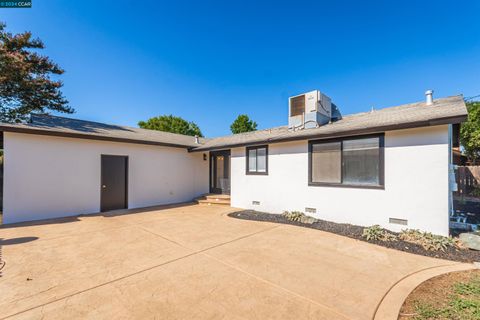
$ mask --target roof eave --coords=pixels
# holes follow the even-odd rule
[[[454,124],[464,122],[467,118],[467,114],[461,115],[420,121],[396,124],[351,130],[341,131],[333,133],[324,134],[308,135],[305,134],[296,136],[272,138],[244,143],[231,144],[227,144],[219,146],[209,147],[197,147],[189,148],[189,152],[202,152],[220,150],[238,147],[243,147],[268,143],[269,144],[302,140],[325,139],[359,135],[406,129],[434,126],[448,124]],[[309,129],[305,129],[307,132]]]
[[[49,136],[62,137],[82,139],[104,141],[119,142],[135,144],[151,145],[160,146],[179,148],[186,149],[192,148],[192,145],[185,145],[169,143],[155,141],[130,139],[126,138],[114,137],[103,136],[88,134],[55,131],[30,128],[0,125],[0,132],[8,132],[28,134]]]

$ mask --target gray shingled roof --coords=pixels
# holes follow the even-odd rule
[[[9,124],[5,123],[0,123],[0,131],[18,132],[45,135],[63,136],[99,140],[103,140],[143,144],[160,145],[187,148],[198,146],[195,142],[195,138],[191,136],[151,130],[115,125],[101,123],[47,115],[38,115],[32,114],[30,123]],[[200,138],[200,143],[204,143],[206,139]]]
[[[45,115],[32,115],[32,123],[14,124],[0,123],[0,131],[18,132],[45,135],[64,136],[87,139],[104,140],[133,143],[170,146],[175,147],[187,148],[193,151],[204,151],[259,144],[308,139],[337,137],[342,136],[380,132],[390,130],[428,126],[451,123],[458,123],[464,121],[467,116],[467,110],[462,96],[454,96],[435,100],[432,105],[426,105],[425,102],[420,102],[382,109],[369,112],[348,115],[337,121],[314,129],[291,131],[285,126],[245,133],[226,136],[210,139],[200,139],[200,144],[196,144],[194,137],[183,135],[116,125],[112,125],[88,121]]]
[[[194,149],[193,151],[201,151],[221,149],[233,147],[277,142],[310,139],[317,138],[326,138],[350,135],[372,133],[390,130],[419,127],[451,123],[458,123],[464,121],[467,116],[467,110],[462,96],[453,96],[445,98],[436,99],[432,105],[426,105],[425,102],[419,102],[362,113],[355,114],[344,116],[341,120],[312,129],[299,130],[294,132],[289,130],[286,126],[240,134],[233,135],[211,139],[207,141],[201,146]]]

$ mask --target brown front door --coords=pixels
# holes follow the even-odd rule
[[[119,209],[126,209],[128,206],[127,200],[128,184],[128,157],[124,156],[106,155],[101,155],[101,212]]]
[[[210,192],[220,194],[230,194],[230,150],[220,151],[210,152]]]

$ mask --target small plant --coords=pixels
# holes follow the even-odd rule
[[[284,211],[282,215],[288,220],[298,222],[300,222],[305,215],[301,212],[297,211],[293,211],[289,212],[290,211]]]
[[[475,295],[480,296],[480,276],[476,276],[478,277],[473,277],[470,282],[460,282],[455,284],[454,289],[455,293],[456,293],[463,296],[470,295]]]
[[[417,301],[414,304],[416,313],[418,315],[413,318],[416,319],[420,320],[427,319],[435,319],[442,315],[444,311],[442,310],[438,310],[430,304],[426,303],[421,303]]]
[[[385,230],[384,229],[383,238],[380,240],[385,241],[396,241],[398,240],[398,236],[395,234],[389,232]]]
[[[450,238],[453,240],[454,246],[455,247],[462,250],[468,249],[468,247],[457,237],[453,238]]]
[[[480,197],[480,187],[478,186],[474,186],[473,190],[471,191],[469,195],[474,197],[478,197],[476,198]]]
[[[421,245],[425,249],[431,251],[443,251],[450,247],[460,247],[460,245],[457,240],[456,240],[451,237],[446,237],[433,234],[429,232],[422,232],[418,230],[414,229],[403,230],[400,234],[400,239],[413,243]]]
[[[318,221],[318,220],[313,217],[305,215],[304,213],[298,211],[294,211],[288,212],[290,211],[284,211],[282,215],[284,217],[288,220],[290,221],[299,222],[305,224],[312,224]]]
[[[373,240],[374,241],[395,241],[397,240],[397,236],[385,230],[378,225],[373,225],[373,226],[366,228],[364,228],[362,235],[362,237],[366,238],[367,241]]]
[[[373,225],[373,226],[366,228],[363,231],[362,236],[368,240],[380,240],[382,236],[383,232],[383,229],[378,225]]]

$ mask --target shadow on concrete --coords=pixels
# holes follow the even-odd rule
[[[31,221],[25,222],[21,222],[8,224],[4,224],[0,226],[0,229],[16,228],[42,225],[51,224],[57,224],[70,223],[74,222],[79,221],[78,216],[74,216],[70,217],[56,218],[48,219]]]
[[[20,237],[18,238],[4,239],[0,238],[0,246],[4,246],[11,245],[21,244],[37,240],[38,239],[40,238],[36,237]]]
[[[195,204],[194,202],[189,202],[187,203],[181,203],[165,205],[161,205],[139,208],[131,209],[127,209],[117,210],[90,215],[83,215],[86,216],[98,216],[98,215],[106,217],[112,217],[132,214],[145,213],[153,211],[160,211],[174,208],[185,207]]]
[[[197,204],[193,202],[181,203],[165,205],[160,205],[140,208],[128,209],[124,209],[105,212],[78,215],[78,216],[65,217],[61,218],[56,218],[23,222],[8,224],[4,224],[0,226],[0,229],[17,228],[35,226],[54,224],[58,224],[71,223],[81,221],[80,217],[81,218],[96,217],[100,216],[108,218],[125,215],[134,214],[145,213],[153,211],[160,211],[174,208],[185,207],[195,204]]]

